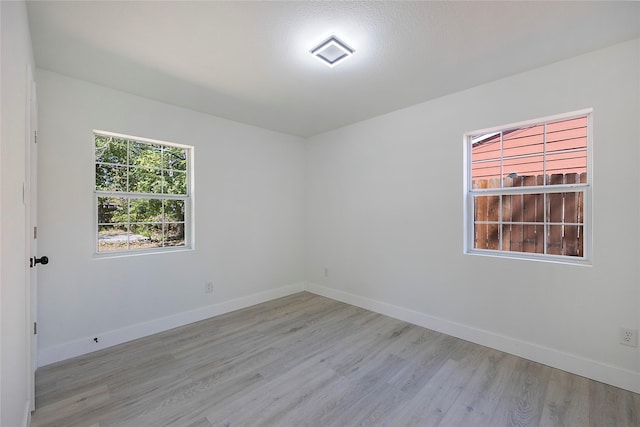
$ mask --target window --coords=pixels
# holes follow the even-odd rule
[[[465,134],[465,249],[466,253],[497,254],[517,257],[586,263],[590,258],[590,251],[591,141],[591,109],[577,112]]]
[[[192,200],[190,192],[192,147],[109,133],[95,131],[94,135],[95,147],[95,193],[94,204],[96,208],[96,250],[98,254],[119,252],[154,251],[190,247],[190,216]]]

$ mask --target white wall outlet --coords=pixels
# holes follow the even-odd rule
[[[329,277],[329,271],[328,267],[324,267],[324,277]]]
[[[213,282],[207,282],[205,285],[205,293],[213,293],[214,289],[214,287]]]
[[[620,338],[619,340],[621,344],[633,347],[638,347],[638,330],[624,328],[620,328]]]

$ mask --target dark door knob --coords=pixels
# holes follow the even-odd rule
[[[34,266],[40,263],[43,265],[44,265],[48,264],[49,260],[47,256],[43,256],[40,258],[35,257],[33,258],[34,262]]]

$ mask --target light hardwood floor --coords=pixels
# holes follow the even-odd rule
[[[38,369],[36,377],[37,406],[31,426],[129,426],[133,427],[160,426],[210,427],[215,426],[356,426],[362,425],[440,427],[487,426],[599,426],[640,427],[640,399],[639,395],[329,299],[304,292]]]

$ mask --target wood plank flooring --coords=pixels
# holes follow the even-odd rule
[[[37,407],[30,426],[96,427],[119,426],[127,427],[166,426],[202,427],[223,426],[418,426],[422,427],[503,426],[599,426],[640,427],[640,399],[639,395],[329,299],[304,292],[38,369],[36,377]]]

